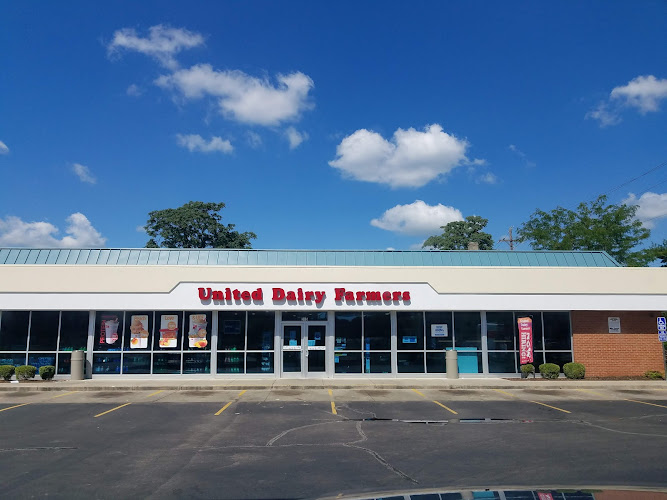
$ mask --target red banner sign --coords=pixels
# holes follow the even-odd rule
[[[538,499],[541,500],[554,500],[554,499],[551,493],[547,492],[538,492]]]
[[[533,346],[532,323],[532,319],[528,317],[517,318],[518,325],[520,344],[520,364],[533,363]]]

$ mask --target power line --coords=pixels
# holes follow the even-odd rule
[[[627,181],[626,181],[612,189],[602,194],[607,195],[613,193],[639,179],[655,171],[667,166],[667,160],[639,175]]]

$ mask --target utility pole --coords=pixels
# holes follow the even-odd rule
[[[498,241],[499,243],[503,242],[508,243],[509,246],[511,251],[515,250],[514,249],[514,244],[517,240],[513,238],[512,232],[513,230],[513,226],[510,226],[509,231],[509,238],[506,237]]]

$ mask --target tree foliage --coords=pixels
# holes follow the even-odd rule
[[[644,227],[635,217],[637,206],[608,204],[606,196],[601,195],[594,202],[580,203],[576,211],[559,207],[549,212],[537,210],[531,215],[530,219],[518,228],[519,241],[528,241],[535,250],[573,250],[606,251],[620,263],[629,266],[642,266],[655,259],[654,254],[651,250],[632,250],[650,236],[650,231]]]
[[[150,240],[146,243],[146,248],[235,248],[239,249],[251,248],[250,240],[256,238],[255,233],[251,232],[240,233],[234,230],[235,224],[222,225],[222,217],[219,212],[225,207],[224,203],[209,203],[197,201],[191,201],[178,208],[151,211],[145,228]]]
[[[488,219],[483,218],[479,216],[467,216],[464,221],[459,221],[451,222],[441,227],[443,234],[429,237],[423,244],[423,248],[430,247],[441,250],[467,250],[470,242],[478,242],[480,250],[491,250],[493,247],[493,239],[491,235],[482,231],[488,223]]]

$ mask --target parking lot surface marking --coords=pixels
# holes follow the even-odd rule
[[[247,392],[247,390],[242,390],[233,401],[231,401],[224,405],[219,411],[213,415],[218,416],[226,410],[231,404],[239,399],[243,394]]]
[[[529,400],[525,400],[521,398],[520,397],[508,392],[500,389],[493,389],[496,391],[507,395],[513,398],[528,402],[529,402],[547,407],[553,409],[566,413],[570,414],[571,412],[567,410],[553,406],[543,403],[536,401]]]
[[[450,408],[439,402],[435,400],[432,400],[432,402],[441,407],[447,410],[453,414],[458,415],[458,413]],[[412,391],[427,399],[428,399],[424,394],[416,389],[413,388]]]
[[[331,408],[332,414],[337,415],[337,412],[335,404],[333,400],[333,393],[331,389],[328,389],[328,392],[331,399]]]
[[[158,394],[162,392],[164,392],[164,390],[159,390],[157,391],[156,391],[146,396],[146,398],[151,397]]]
[[[667,408],[667,406],[651,403],[635,400],[627,399],[623,399],[626,401],[638,403],[648,405],[664,408]]]
[[[1,409],[0,408],[0,412],[6,411],[11,409],[16,408],[27,405],[32,404],[30,403],[24,403],[22,404],[16,405]]]
[[[69,395],[79,392],[80,391],[71,391],[69,392],[68,392],[54,396],[47,399],[53,399],[58,398]]]
[[[133,403],[125,403],[125,404],[118,406],[109,410],[96,415],[93,417],[96,418],[102,416],[119,409],[131,404]]]

